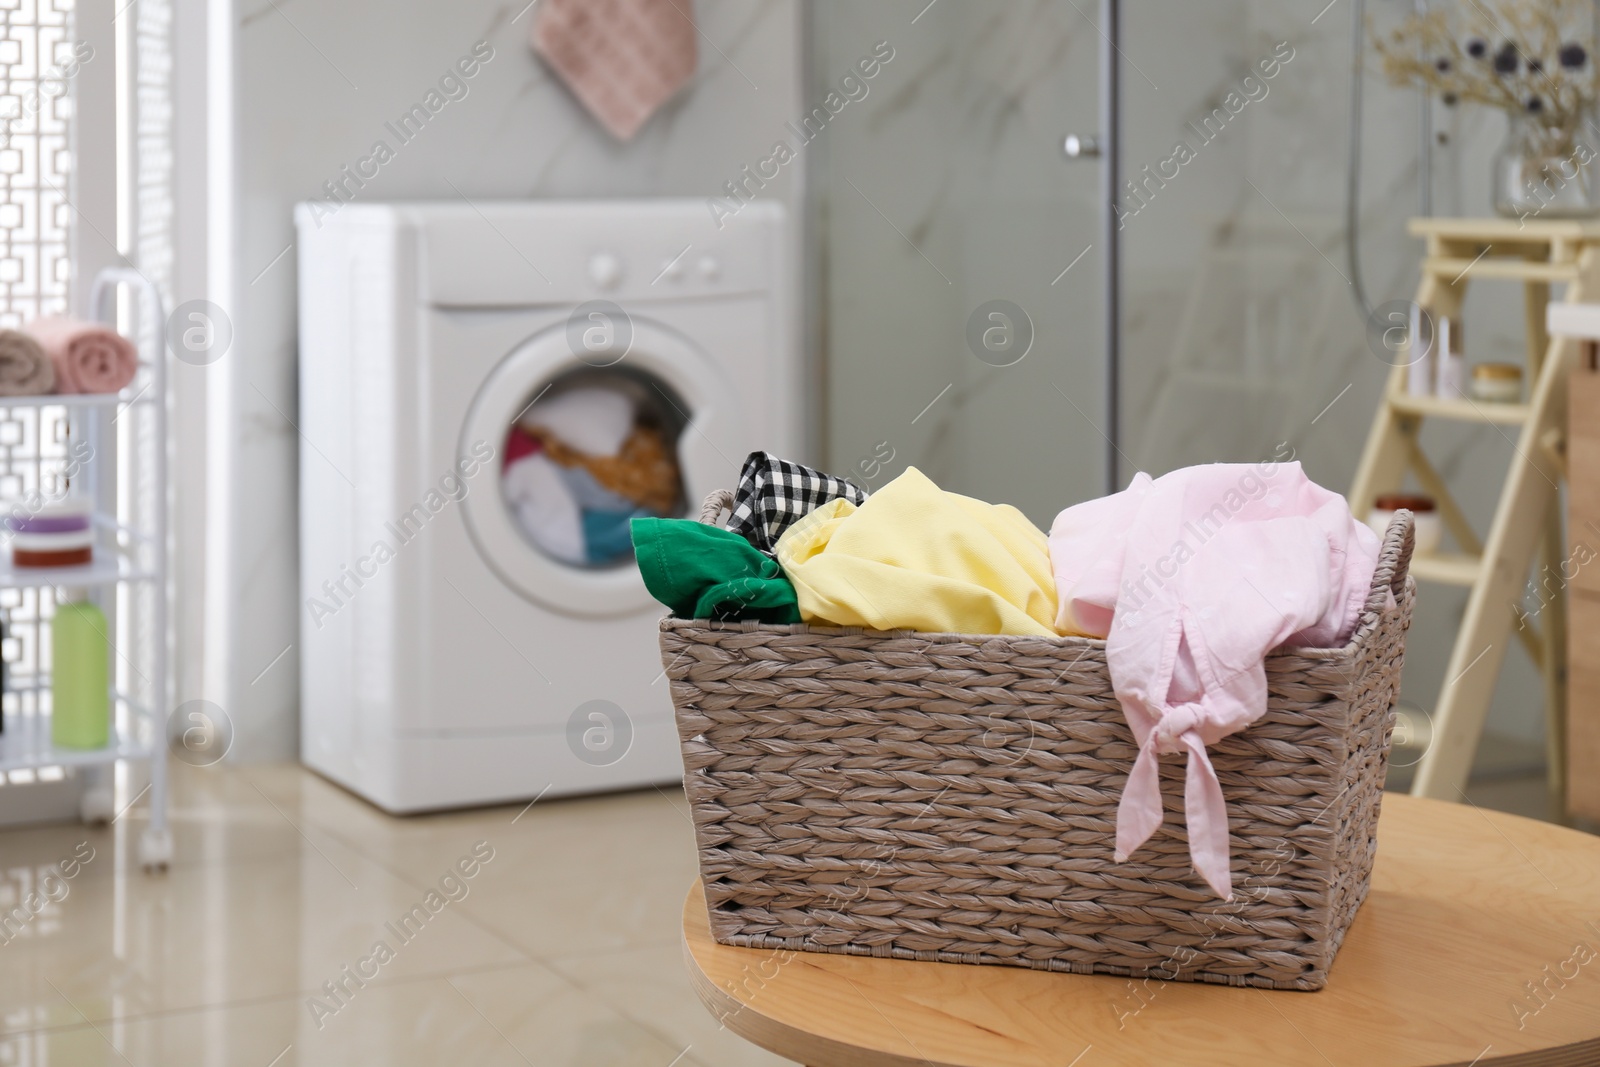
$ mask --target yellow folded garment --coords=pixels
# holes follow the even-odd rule
[[[1055,637],[1056,595],[1046,536],[1018,510],[943,491],[912,466],[858,507],[843,499],[830,500],[793,524],[776,543],[776,557],[795,589],[804,621],[843,626],[975,634],[1024,634]]]

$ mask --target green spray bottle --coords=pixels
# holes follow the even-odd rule
[[[52,709],[51,722],[52,744],[63,748],[92,749],[105,747],[109,743],[110,725],[109,665],[109,633],[104,613],[79,592],[67,594],[72,598],[58,604],[52,622]]]

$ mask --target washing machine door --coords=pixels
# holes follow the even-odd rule
[[[712,489],[732,487],[744,455],[739,445],[749,439],[731,387],[706,354],[680,334],[657,321],[633,318],[631,343],[625,354],[574,357],[567,326],[555,326],[528,338],[509,353],[485,379],[469,409],[458,444],[458,457],[489,443],[497,452],[490,469],[503,478],[508,430],[542,397],[574,381],[590,386],[609,377],[641,399],[654,402],[674,426],[666,447],[675,448],[681,491],[671,513],[698,518],[700,502]],[[540,543],[500,485],[487,492],[467,494],[462,503],[466,527],[486,563],[510,588],[546,608],[572,615],[605,617],[629,614],[655,606],[626,547],[613,565],[589,564]]]

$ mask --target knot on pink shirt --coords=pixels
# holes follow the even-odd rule
[[[1176,754],[1187,750],[1182,736],[1200,725],[1204,709],[1201,703],[1186,703],[1169,708],[1152,730],[1151,736],[1155,741],[1157,752],[1161,754]]]

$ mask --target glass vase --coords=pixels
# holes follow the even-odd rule
[[[1600,154],[1577,117],[1555,122],[1536,113],[1510,114],[1507,137],[1494,162],[1493,187],[1494,208],[1500,215],[1524,220],[1589,217],[1600,211],[1596,195],[1595,167],[1600,164]]]

